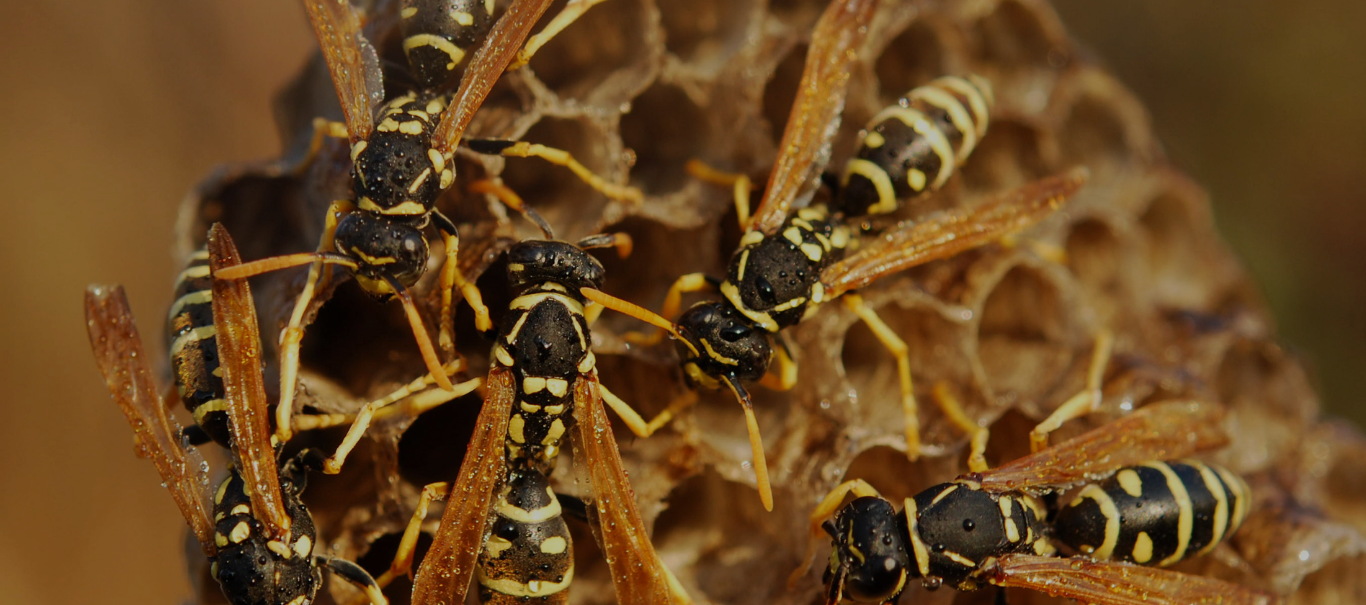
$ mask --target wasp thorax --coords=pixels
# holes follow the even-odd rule
[[[551,282],[563,285],[577,297],[579,288],[600,288],[604,279],[604,269],[598,261],[582,249],[565,242],[539,240],[531,240],[517,243],[508,251],[508,275],[513,289],[519,289],[539,283]]]
[[[1016,534],[1022,534],[1026,529],[1020,522],[1007,517],[998,498],[988,493],[964,484],[948,483],[930,488],[915,496],[917,507],[916,532],[928,550],[930,575],[942,578],[953,585],[958,585],[985,560],[1013,551],[1020,539],[1008,540],[1007,523],[1016,523]],[[1008,503],[1012,516],[1016,513],[1015,506]]]
[[[909,577],[919,575],[909,555],[910,545],[901,517],[890,502],[877,497],[860,497],[843,506],[826,529],[834,539],[835,554],[826,575],[827,583],[833,580],[836,574],[843,574],[843,592],[846,597],[857,602],[885,602],[900,593]]]
[[[678,321],[678,330],[683,339],[677,346],[684,363],[693,365],[704,375],[715,378],[728,375],[741,380],[758,380],[766,373],[772,354],[768,333],[755,327],[746,317],[727,305],[715,302],[701,302],[683,312]]]
[[[429,248],[419,227],[414,223],[366,213],[351,213],[342,218],[337,227],[334,242],[336,249],[357,262],[356,276],[363,287],[371,294],[383,298],[393,295],[391,280],[405,287],[412,286],[423,274],[428,260]]]

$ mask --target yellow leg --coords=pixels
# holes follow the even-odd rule
[[[678,580],[670,569],[661,562],[661,567],[665,573],[670,592],[672,605],[692,605],[693,601],[686,590]]]
[[[633,433],[639,437],[649,437],[651,433],[648,428],[647,424],[639,414],[631,406],[614,394],[603,385],[599,384],[600,394],[603,400],[623,421]]]
[[[857,294],[846,294],[843,298],[845,305],[867,324],[877,338],[892,354],[896,359],[901,389],[903,414],[905,418],[905,434],[908,458],[913,461],[917,459],[920,453],[921,444],[919,434],[918,406],[914,394],[908,347]]]
[[[697,179],[714,184],[732,187],[738,222],[742,229],[748,229],[750,220],[749,196],[753,186],[751,179],[746,174],[723,172],[715,169],[698,160],[691,160],[684,166],[688,173]]]
[[[758,384],[772,390],[781,391],[789,390],[796,385],[798,366],[789,354],[787,347],[779,345],[775,348],[774,358],[776,362],[772,371],[764,375]]]
[[[683,394],[676,398],[662,411],[647,423],[647,435],[651,435],[669,422],[680,412],[694,405],[697,401],[698,397],[695,391],[691,390],[687,390]]]
[[[967,416],[960,403],[954,395],[949,383],[941,381],[934,386],[932,393],[934,399],[947,418],[956,426],[970,437],[970,453],[968,459],[968,466],[970,471],[976,473],[985,472],[988,468],[984,455],[989,436],[989,430]]]
[[[643,193],[637,188],[610,183],[581,164],[567,151],[542,145],[519,141],[499,151],[501,155],[509,157],[538,157],[554,164],[568,168],[586,184],[612,199],[638,205],[643,203]]]
[[[1047,418],[1036,426],[1030,433],[1031,451],[1035,453],[1048,447],[1048,435],[1067,421],[1084,416],[1097,410],[1103,400],[1101,391],[1103,376],[1111,355],[1113,346],[1113,334],[1107,329],[1102,329],[1097,335],[1092,357],[1088,371],[1086,388],[1063,403]]]
[[[696,292],[710,289],[711,285],[707,281],[705,274],[699,273],[694,273],[681,276],[672,284],[666,296],[660,315],[666,318],[676,318],[680,312],[682,294]],[[650,333],[630,332],[622,335],[623,339],[634,344],[646,346],[652,346],[661,342],[667,331],[663,329],[657,329]]]
[[[1013,248],[1024,246],[1028,248],[1042,259],[1058,264],[1068,264],[1068,255],[1066,249],[1053,244],[1031,239],[1023,239],[1017,234],[1009,234],[1001,238],[1000,243],[1007,248]]]
[[[417,507],[409,523],[406,528],[397,551],[389,569],[375,581],[381,587],[386,586],[394,580],[401,576],[412,577],[412,564],[422,524],[425,521],[431,501],[447,499],[450,487],[450,483],[433,483],[424,487]]]
[[[822,523],[839,509],[845,497],[852,494],[856,497],[880,497],[879,492],[873,487],[862,479],[854,479],[843,482],[826,495],[810,516],[808,547],[802,563],[789,577],[789,587],[793,586],[809,572],[815,558],[817,545],[821,542]]]
[[[510,209],[520,214],[529,221],[536,225],[547,239],[555,239],[553,230],[546,220],[532,208],[514,191],[500,182],[492,179],[481,179],[471,183],[468,187],[469,192],[491,195],[501,203]]]
[[[459,268],[458,259],[459,237],[453,222],[437,211],[432,211],[434,222],[442,236],[446,251],[446,258],[442,268],[440,283],[442,297],[441,316],[438,340],[441,348],[448,355],[453,353],[453,290],[458,287],[475,314],[476,328],[482,332],[491,331],[492,325],[488,307],[483,303],[481,293],[475,284],[465,278]]]
[[[344,123],[332,121],[317,116],[313,122],[313,132],[308,149],[295,171],[296,175],[301,174],[312,162],[318,155],[325,140],[329,138],[349,139],[349,133]]]
[[[587,325],[591,328],[600,317],[606,307],[594,302],[590,302],[584,306],[584,315]]]
[[[507,71],[521,68],[526,65],[540,48],[576,20],[589,9],[604,0],[570,0],[566,5],[552,20],[546,27],[536,34],[530,37],[525,45],[518,53],[516,59],[508,66]]]
[[[385,397],[365,404],[358,412],[346,435],[333,456],[324,463],[323,471],[328,474],[336,474],[340,472],[346,458],[358,443],[378,411],[400,400],[408,397],[414,392],[432,385],[436,382],[434,377],[429,374],[406,385]],[[475,378],[456,385],[453,391],[438,389],[422,394],[431,396],[421,401],[423,411],[472,392],[482,384],[481,379]],[[453,362],[445,367],[451,374],[464,364]]]
[[[299,351],[303,335],[303,319],[317,289],[324,261],[320,258],[311,263],[305,285],[298,297],[288,325],[282,333],[280,339],[280,399],[276,412],[277,428],[275,436],[277,443],[285,443],[292,437],[293,431],[291,421],[300,360]],[[336,227],[340,217],[355,208],[350,201],[339,200],[332,203],[327,213],[324,230],[317,251],[324,252],[332,250]]]

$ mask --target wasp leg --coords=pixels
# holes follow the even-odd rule
[[[313,132],[309,146],[300,162],[295,167],[295,176],[301,175],[317,156],[321,150],[324,141],[329,138],[349,139],[349,133],[344,123],[328,120],[324,118],[318,117],[313,120]]]
[[[606,308],[598,303],[590,302],[584,306],[584,316],[586,324],[591,328],[599,318]]]
[[[303,333],[303,319],[318,287],[324,262],[321,257],[310,264],[306,282],[296,301],[289,323],[280,337],[280,398],[276,413],[277,427],[275,435],[278,443],[284,444],[294,435],[291,420],[300,361],[299,354]],[[348,200],[337,200],[332,203],[326,215],[325,226],[318,248],[318,253],[331,251],[337,225],[341,216],[354,210],[354,205]]]
[[[599,389],[602,400],[618,415],[632,432],[639,437],[648,437],[652,434],[643,418],[631,406],[614,394],[603,385],[599,384]]]
[[[605,0],[570,0],[562,10],[538,33],[530,37],[524,46],[517,54],[516,59],[508,66],[507,71],[518,69],[526,65],[540,48],[581,16],[590,8]]]
[[[1058,245],[1031,239],[1023,239],[1017,234],[1010,234],[1000,238],[1000,243],[1005,247],[1010,248],[1025,247],[1044,260],[1058,264],[1067,264],[1069,259],[1066,249]]]
[[[857,497],[880,497],[879,491],[862,479],[852,479],[839,484],[826,495],[809,517],[810,522],[808,547],[802,563],[789,577],[788,584],[791,590],[810,570],[816,555],[816,549],[820,541],[824,521],[838,510],[845,497],[851,494]]]
[[[714,184],[732,187],[738,222],[742,229],[748,229],[750,220],[749,194],[753,187],[751,179],[745,174],[723,172],[715,169],[698,160],[690,160],[685,167],[686,171],[695,178]]]
[[[1063,403],[1047,418],[1036,426],[1030,433],[1031,452],[1036,453],[1048,447],[1048,434],[1059,428],[1064,422],[1084,416],[1098,410],[1102,400],[1101,383],[1112,352],[1113,344],[1113,334],[1107,329],[1102,329],[1097,335],[1087,376],[1086,388]]]
[[[681,299],[683,294],[713,289],[713,284],[705,274],[699,273],[694,273],[681,276],[673,283],[667,293],[661,310],[660,315],[666,318],[673,318],[678,316],[681,305]],[[628,332],[622,335],[623,339],[634,344],[646,346],[652,346],[661,342],[667,331],[661,328],[650,333],[634,332]]]
[[[933,398],[948,419],[970,437],[970,453],[968,459],[968,466],[970,471],[976,473],[985,472],[988,468],[984,455],[989,436],[989,429],[968,417],[965,411],[953,393],[950,384],[944,381],[939,381],[932,389]]]
[[[765,374],[758,383],[766,388],[778,391],[788,391],[796,384],[798,367],[792,356],[785,336],[780,332],[775,340],[777,345],[774,356],[774,371]]]
[[[421,525],[425,521],[431,501],[444,500],[449,495],[450,483],[444,482],[426,485],[423,489],[419,502],[408,525],[401,539],[399,547],[389,569],[376,580],[377,584],[382,587],[386,586],[400,576],[412,577],[412,564],[421,530]]]
[[[488,307],[483,303],[481,292],[473,282],[467,280],[459,269],[458,260],[459,237],[454,223],[438,211],[433,210],[431,214],[434,224],[441,233],[445,245],[446,257],[440,278],[441,298],[441,315],[438,339],[439,345],[447,355],[454,352],[453,336],[454,332],[452,307],[453,289],[459,288],[476,315],[476,328],[482,332],[489,332],[492,328]]]
[[[529,207],[517,193],[500,182],[489,179],[481,179],[471,183],[468,187],[469,192],[492,195],[507,207],[519,213],[529,221],[536,225],[547,239],[554,239],[553,230],[546,220],[537,212],[533,208]]]
[[[435,378],[428,374],[400,388],[386,397],[369,402],[358,411],[347,433],[335,453],[324,463],[323,470],[326,474],[338,474],[346,458],[358,443],[378,411],[435,383]],[[474,391],[483,383],[480,378],[475,378],[456,385],[453,391],[436,389],[413,396],[413,405],[406,406],[405,410],[413,415],[457,398]],[[464,364],[453,362],[445,367],[448,376]]]
[[[848,294],[843,297],[845,305],[861,319],[896,359],[901,389],[903,413],[905,418],[905,434],[908,458],[913,461],[918,458],[921,446],[919,432],[918,405],[914,394],[908,347],[857,294]]]
[[[538,157],[556,165],[566,167],[581,180],[610,199],[640,205],[643,201],[643,194],[638,188],[614,184],[594,173],[575,159],[570,153],[564,150],[521,141],[511,141],[491,139],[468,139],[464,144],[470,149],[478,153],[511,157]]]
[[[323,556],[316,556],[315,561],[320,565],[326,566],[334,573],[356,586],[364,592],[366,597],[372,605],[387,605],[388,603],[375,579],[367,572],[357,564],[346,560]]]
[[[584,250],[603,248],[611,248],[615,249],[619,258],[624,259],[631,255],[634,245],[632,237],[628,233],[617,232],[615,233],[603,233],[587,236],[577,242],[576,246]]]

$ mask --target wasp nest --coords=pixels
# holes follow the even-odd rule
[[[902,211],[907,216],[958,204],[1082,164],[1092,179],[1063,211],[1025,234],[1017,247],[991,246],[882,280],[863,295],[909,345],[927,454],[914,464],[905,458],[895,363],[867,328],[840,305],[828,305],[789,334],[801,372],[795,389],[785,394],[754,388],[778,505],[771,514],[759,506],[740,409],[726,392],[704,394],[697,406],[649,440],[617,432],[637,496],[663,558],[699,603],[811,603],[819,597],[817,572],[789,591],[785,580],[805,549],[806,518],[819,498],[844,478],[863,477],[895,499],[963,473],[966,439],[929,403],[930,386],[947,381],[972,417],[993,430],[987,459],[995,465],[1028,452],[1026,435],[1031,425],[1081,388],[1097,331],[1107,327],[1117,337],[1100,414],[1064,426],[1055,443],[1147,401],[1185,396],[1227,404],[1233,445],[1209,457],[1248,478],[1257,498],[1249,520],[1230,544],[1178,568],[1284,594],[1294,603],[1357,602],[1366,591],[1361,531],[1366,531],[1366,439],[1350,428],[1320,421],[1316,396],[1298,362],[1274,342],[1274,326],[1253,285],[1213,228],[1206,194],[1165,161],[1143,108],[1124,86],[1081,54],[1043,0],[884,1],[857,65],[830,166],[849,157],[864,121],[912,87],[942,75],[976,73],[991,80],[998,101],[988,136],[945,190]],[[762,178],[774,159],[822,1],[806,0],[609,0],[564,31],[525,68],[504,76],[470,129],[473,136],[520,139],[568,149],[592,170],[645,191],[641,207],[608,201],[564,170],[539,161],[457,156],[459,178],[438,206],[461,224],[463,269],[478,280],[495,315],[508,299],[498,252],[530,231],[484,199],[464,192],[469,181],[496,174],[547,217],[563,240],[611,229],[633,235],[636,251],[626,260],[606,259],[609,293],[657,309],[671,280],[690,271],[718,275],[740,236],[726,190],[687,177],[683,165],[692,158]],[[180,229],[186,251],[200,242],[210,221],[225,222],[248,259],[314,248],[328,202],[349,193],[347,149],[330,141],[313,163],[299,163],[315,116],[341,117],[326,72],[316,60],[281,96],[277,113],[286,148],[283,160],[223,168],[188,199]],[[423,415],[376,425],[340,477],[315,477],[306,495],[324,548],[382,572],[425,483],[454,478],[480,405],[472,394]],[[400,309],[369,301],[352,283],[326,291],[305,339],[301,402],[316,411],[349,411],[424,372]],[[629,348],[617,335],[640,324],[609,314],[594,327],[602,382],[649,417],[685,391],[671,347]],[[577,528],[574,603],[613,602],[607,570],[588,531]],[[298,270],[255,280],[266,342],[283,325],[304,277]],[[458,345],[476,375],[486,368],[488,348],[463,305],[457,313]],[[374,7],[367,32],[393,64],[402,64],[390,2]],[[991,595],[913,589],[910,603],[990,602]],[[297,443],[334,446],[339,432],[298,436]],[[586,495],[569,472],[560,472],[558,491]],[[356,597],[349,584],[333,581],[330,597],[342,602]],[[200,594],[207,603],[222,599],[207,579]],[[394,602],[405,602],[405,580],[388,591]],[[1052,601],[1021,593],[1011,603]],[[431,324],[438,306],[430,294],[425,302]],[[418,289],[432,294],[432,271]]]

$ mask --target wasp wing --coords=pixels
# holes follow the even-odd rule
[[[1162,569],[1117,562],[1095,561],[1079,558],[1009,554],[1000,558],[993,567],[983,570],[992,583],[998,586],[1025,588],[1094,605],[1272,605],[1282,602],[1277,596],[1219,580]]]
[[[1155,460],[1172,460],[1224,446],[1229,441],[1220,424],[1223,408],[1217,404],[1189,401],[1170,401],[1148,405],[1133,413],[1072,439],[982,473],[969,475],[987,491],[1004,492],[1035,488],[1059,488],[1101,478],[1120,468]]]
[[[668,574],[654,549],[643,521],[637,509],[635,496],[622,463],[610,422],[603,407],[596,374],[581,374],[574,387],[576,432],[575,437],[576,457],[582,456],[580,467],[588,472],[593,492],[593,501],[600,527],[598,535],[604,555],[609,564],[618,602],[622,605],[653,605],[670,602]]]
[[[510,370],[494,367],[488,377],[486,398],[460,469],[460,474],[449,493],[448,501],[438,532],[419,569],[413,589],[412,602],[416,605],[462,604],[488,529],[489,514],[495,492],[505,473],[505,440],[516,392],[513,375]]]
[[[376,51],[362,33],[360,20],[349,0],[303,0],[304,5],[330,74],[340,102],[351,142],[368,139],[373,130],[375,114],[383,98],[382,74]]]
[[[1031,226],[1049,215],[1079,189],[1087,177],[1084,168],[1061,175],[1050,177],[1024,185],[976,207],[955,209],[932,215],[924,220],[906,223],[882,235],[853,254],[826,268],[820,276],[828,299],[863,287],[883,277],[930,261],[949,257],[969,249],[981,246]]]
[[[515,0],[503,16],[499,18],[483,44],[477,51],[466,69],[455,95],[442,115],[433,135],[432,146],[448,158],[452,155],[468,125],[496,82],[519,51],[534,25],[553,0]]]
[[[181,428],[167,413],[147,363],[147,358],[123,289],[119,286],[90,286],[85,293],[85,310],[88,335],[96,361],[112,397],[127,419],[134,432],[138,455],[150,459],[188,524],[209,557],[216,555],[210,509],[211,498],[206,464],[196,449],[182,445]]]
[[[270,409],[264,387],[258,322],[248,281],[214,279],[212,285],[214,321],[236,464],[250,495],[255,516],[263,522],[270,536],[284,536],[290,531],[291,523],[281,493],[275,451],[271,441]],[[207,242],[211,269],[215,271],[242,263],[240,256],[226,229],[220,224],[213,224]]]
[[[829,158],[831,139],[838,128],[847,93],[847,83],[877,4],[876,0],[836,0],[825,10],[813,31],[802,78],[778,149],[780,153],[770,174],[763,198],[753,215],[749,228],[769,233],[778,228],[786,217],[793,201],[801,190],[814,179]]]

